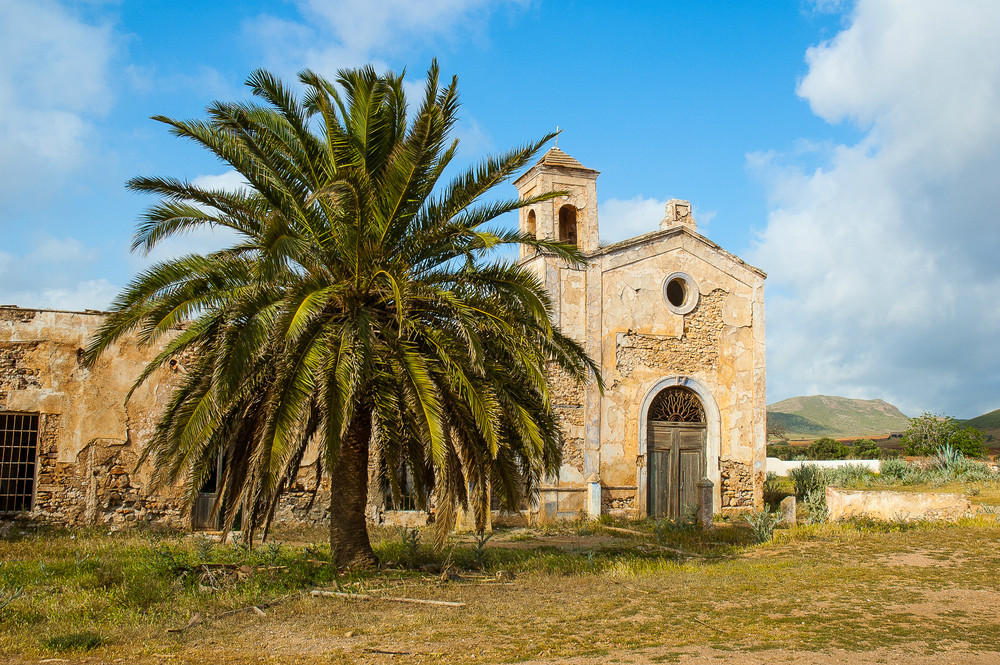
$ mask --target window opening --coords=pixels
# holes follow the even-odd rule
[[[33,502],[37,451],[38,427],[39,418],[37,414],[0,413],[0,513],[13,513],[31,511]]]
[[[526,233],[532,236],[537,236],[537,232],[536,217],[534,210],[529,210],[527,214],[526,223]]]
[[[417,495],[414,486],[414,479],[412,471],[410,468],[401,463],[397,473],[399,482],[400,494],[398,501],[393,498],[391,488],[387,488],[385,499],[386,506],[391,510],[408,511],[417,510]]]
[[[559,211],[559,236],[560,242],[573,245],[577,245],[577,211],[575,207],[571,205],[563,205]]]
[[[686,286],[683,280],[679,278],[675,278],[668,283],[666,291],[668,300],[670,303],[676,307],[681,307],[684,305],[686,298]]]
[[[664,279],[662,287],[662,294],[667,308],[674,313],[683,315],[693,311],[698,304],[699,298],[699,288],[691,276],[682,272],[673,272]]]

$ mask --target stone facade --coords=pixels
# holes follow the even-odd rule
[[[554,377],[553,403],[564,427],[563,463],[559,474],[543,489],[536,515],[575,518],[582,514],[612,513],[639,517],[647,515],[647,414],[652,399],[665,388],[678,387],[695,393],[704,407],[704,475],[714,483],[713,512],[737,512],[761,505],[765,466],[764,274],[698,233],[689,202],[671,198],[658,231],[603,247],[599,246],[596,186],[597,173],[555,147],[514,183],[523,198],[558,190],[566,194],[520,210],[520,229],[541,238],[575,242],[587,259],[586,268],[574,268],[552,255],[522,246],[520,262],[536,274],[553,298],[556,321],[563,331],[583,343],[589,355],[599,363],[607,389],[603,396],[594,382],[584,387],[568,385],[562,377]],[[588,494],[600,496],[598,501],[587,501]]]

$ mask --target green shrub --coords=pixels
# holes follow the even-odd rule
[[[972,427],[960,428],[958,422],[950,416],[940,416],[925,412],[921,416],[911,419],[910,425],[901,438],[904,451],[907,455],[920,456],[931,456],[944,447],[950,446],[967,457],[979,458],[985,456],[987,451],[984,432]]]
[[[958,430],[952,434],[949,443],[954,449],[960,452],[966,457],[977,458],[981,458],[985,456],[987,452],[984,433],[976,428],[970,427],[966,427]]]
[[[783,479],[774,472],[768,472],[763,488],[763,494],[764,502],[770,505],[775,505],[783,499],[787,494],[784,489],[783,484]]]
[[[864,438],[856,441],[850,449],[851,456],[855,459],[870,460],[880,459],[884,456],[881,449],[872,439]]]
[[[902,480],[906,474],[909,468],[909,464],[905,460],[896,458],[886,460],[881,463],[880,475],[887,480]]]
[[[825,470],[824,476],[826,484],[846,487],[862,485],[869,485],[876,476],[869,468],[860,464],[849,464],[838,468]]]
[[[745,520],[751,529],[755,543],[764,543],[770,541],[773,537],[773,533],[776,526],[781,522],[782,518],[780,512],[775,512],[771,511],[770,507],[766,506],[760,511],[754,511],[744,516]]]
[[[846,459],[850,452],[848,448],[843,444],[830,437],[823,437],[816,440],[807,447],[807,454],[810,459],[817,460],[837,460]]]
[[[799,468],[790,469],[789,474],[794,484],[796,497],[804,497],[809,493],[821,489],[825,489],[826,483],[824,470],[814,465],[804,465]]]
[[[766,450],[766,456],[784,460],[791,460],[798,451],[790,445],[784,444],[768,444]]]
[[[827,522],[829,513],[826,502],[826,493],[825,488],[816,488],[808,492],[804,497],[803,503],[806,513],[805,524],[817,524]]]

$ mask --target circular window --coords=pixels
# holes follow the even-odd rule
[[[679,271],[668,276],[663,284],[663,296],[668,308],[673,312],[679,314],[686,314],[693,310],[698,303],[699,295],[698,286],[690,275]]]

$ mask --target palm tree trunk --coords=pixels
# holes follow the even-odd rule
[[[371,411],[361,408],[356,411],[341,445],[340,453],[331,473],[330,526],[330,540],[332,556],[336,565],[363,568],[378,566],[378,560],[373,551],[369,539],[365,512],[368,492],[369,452],[372,429]]]

